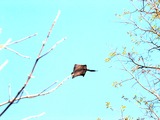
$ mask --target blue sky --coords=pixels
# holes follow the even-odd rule
[[[61,81],[72,72],[73,67],[75,63],[83,64],[87,64],[89,68],[99,70],[95,73],[86,73],[86,77],[78,77],[74,79],[70,79],[62,86],[50,95],[45,96],[32,99],[28,99],[22,100],[17,104],[12,105],[2,118],[4,120],[20,120],[28,116],[30,116],[45,112],[46,114],[38,119],[41,120],[95,120],[99,117],[104,120],[117,119],[120,117],[120,112],[111,112],[105,108],[105,101],[112,101],[114,106],[118,108],[123,104],[129,105],[127,109],[132,109],[133,116],[138,116],[139,111],[133,106],[126,103],[119,98],[123,95],[122,90],[127,90],[126,94],[134,94],[134,92],[126,87],[118,89],[115,89],[111,86],[113,81],[122,79],[126,76],[119,71],[120,65],[115,69],[110,68],[111,64],[105,62],[104,60],[112,49],[128,45],[129,41],[129,38],[126,33],[129,28],[125,25],[118,23],[119,20],[115,17],[115,13],[121,13],[126,8],[130,8],[130,4],[127,0],[123,1],[91,0],[79,0],[75,1],[71,0],[62,0],[58,1],[54,0],[30,0],[26,1],[18,0],[7,0],[1,1],[0,8],[0,28],[2,28],[2,32],[0,35],[0,43],[4,43],[9,37],[13,41],[38,32],[38,35],[28,40],[10,47],[26,55],[30,55],[31,59],[24,59],[11,52],[3,49],[0,54],[1,55],[0,64],[7,59],[9,60],[8,65],[1,71],[0,76],[1,85],[0,90],[0,103],[8,100],[8,85],[11,84],[12,90],[12,98],[14,96],[24,83],[27,78],[27,76],[30,72],[41,46],[42,42],[46,37],[49,29],[58,11],[61,10],[61,14],[55,26],[47,44],[44,49],[44,53],[57,41],[66,36],[67,40],[57,46],[57,48],[45,57],[40,60],[34,73],[35,78],[31,80],[26,90],[29,94],[33,94],[39,92],[52,83],[57,80]],[[1,112],[5,106],[0,108]]]

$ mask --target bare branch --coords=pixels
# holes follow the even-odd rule
[[[53,23],[49,31],[46,39],[43,43],[39,53],[37,59],[36,59],[32,69],[25,83],[20,90],[19,90],[14,98],[7,106],[0,114],[0,118],[8,109],[15,101],[25,88],[28,84],[31,79],[32,74],[33,74],[37,64],[40,58],[39,58],[41,55],[41,53],[45,45],[48,40],[49,37],[56,22],[60,14],[60,11],[58,11],[58,13],[54,21],[53,22]]]
[[[18,41],[11,42],[11,39],[10,39],[4,44],[0,45],[0,50],[4,48],[7,50],[8,50],[24,58],[31,58],[28,56],[26,56],[18,52],[17,51],[7,47],[7,46],[19,43],[20,42],[21,42],[30,38],[37,35],[37,33],[36,33],[32,35],[31,35],[21,39],[22,40],[16,40]]]
[[[53,83],[48,87],[38,94],[40,95],[49,89],[57,83],[59,81],[56,81]]]
[[[28,39],[37,35],[37,33],[34,34],[21,39],[16,41],[10,42],[7,46],[19,43],[20,42],[24,41]]]
[[[67,37],[63,38],[55,43],[46,53],[39,57],[40,58],[44,57],[45,56],[52,51],[55,47],[66,39],[66,38]]]
[[[137,70],[138,69],[147,68],[153,69],[160,70],[160,68],[155,66],[149,66],[143,65],[136,63],[130,56],[129,58],[134,64],[138,66]]]
[[[4,48],[20,56],[24,58],[28,58],[29,59],[31,57],[27,56],[26,56],[10,48],[6,47]]]
[[[128,70],[119,58],[117,55],[117,57],[118,59],[125,70],[131,75],[142,88],[147,91],[153,95],[159,100],[160,100],[160,96],[156,93],[150,90],[143,86],[135,76]]]
[[[11,99],[11,85],[9,83],[8,89],[9,97],[9,102]]]
[[[48,87],[39,93],[30,95],[28,95],[28,92],[26,96],[17,97],[15,100],[14,99],[4,102],[0,104],[0,106],[2,106],[6,104],[10,103],[14,100],[15,101],[18,101],[22,99],[29,98],[33,98],[46,95],[51,93],[55,91],[57,89],[62,85],[64,84],[64,82],[72,77],[72,75],[70,75],[68,76],[61,81],[57,86],[51,89],[50,88],[56,84],[58,82],[56,81],[53,83]],[[51,90],[48,90],[49,88]]]
[[[60,10],[59,10],[55,19],[53,22],[51,27],[46,38],[42,43],[42,46],[38,56],[38,59],[40,57],[42,50],[43,50],[46,43],[47,42],[50,35],[54,26],[55,26],[55,24],[57,21],[60,15]]]
[[[8,64],[8,60],[7,60],[2,64],[0,66],[0,71]]]
[[[31,116],[30,116],[26,118],[22,119],[23,120],[29,120],[33,118],[38,118],[44,115],[46,113],[44,112],[41,113],[37,115]]]
[[[152,108],[150,104],[149,109],[156,117],[157,119],[158,120],[160,119],[153,109]]]

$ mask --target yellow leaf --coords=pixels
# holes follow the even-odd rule
[[[116,54],[116,52],[111,52],[109,55],[109,56],[114,57]]]
[[[112,59],[109,58],[106,58],[105,61],[108,62]]]
[[[112,107],[110,105],[110,102],[106,102],[106,107],[108,108]]]
[[[122,54],[122,55],[126,55],[126,47],[124,47]]]
[[[121,108],[121,109],[123,112],[126,108],[126,106],[122,105]]]

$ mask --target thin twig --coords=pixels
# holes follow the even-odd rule
[[[40,57],[41,53],[43,50],[46,43],[47,42],[50,35],[54,26],[55,26],[56,21],[57,23],[58,18],[60,15],[60,10],[59,10],[57,15],[54,21],[53,22],[51,27],[46,38],[42,43],[42,46],[38,56],[38,59]]]
[[[21,120],[29,120],[33,118],[37,118],[42,116],[46,113],[44,112],[41,113],[37,115],[31,116],[30,116],[26,118],[25,118]]]
[[[138,68],[138,69],[142,68],[140,69],[144,68],[148,68],[153,69],[160,70],[160,68],[155,66],[150,66],[142,65],[138,63],[137,63],[130,57],[127,58],[131,60],[131,62],[132,62],[139,67]]]
[[[28,95],[28,94],[25,96],[18,97],[13,101],[19,101],[21,99],[30,98],[34,98],[39,96],[43,96],[49,94],[53,92],[57,89],[62,85],[63,85],[64,82],[72,77],[73,73],[72,75],[70,75],[66,77],[55,87],[48,91],[46,91],[58,82],[56,81],[48,87],[41,92],[36,94]],[[13,100],[14,99],[7,101],[0,104],[0,106],[2,106],[6,104],[11,103]]]
[[[52,51],[55,47],[66,39],[66,38],[67,37],[63,38],[55,43],[47,52],[39,57],[40,58],[44,57],[45,56]]]
[[[9,98],[9,102],[11,99],[11,84],[9,84],[8,88]]]
[[[42,94],[43,93],[56,84],[58,81],[56,81],[53,83],[48,87],[38,94]]]
[[[29,59],[31,57],[27,56],[26,56],[10,48],[6,47],[4,48],[20,56],[24,58],[28,58]]]
[[[49,91],[47,91],[49,92],[44,94],[46,94],[50,93],[54,91],[60,87],[60,86],[64,84],[64,82],[72,77],[72,75],[67,76],[65,79],[64,79],[53,89]]]
[[[21,39],[16,41],[10,42],[7,46],[19,43],[20,42],[24,41],[28,39],[37,35],[37,33],[34,34]]]
[[[0,71],[8,64],[8,60],[7,60],[1,65],[0,66]]]

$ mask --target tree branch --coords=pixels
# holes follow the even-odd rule
[[[21,120],[29,120],[33,118],[37,118],[42,116],[46,113],[44,112],[41,113],[37,115],[31,116],[30,116],[26,118],[25,118]]]
[[[5,48],[5,49],[10,51],[24,58],[28,58],[29,59],[31,57],[27,56],[26,56],[10,48],[6,47]]]
[[[49,31],[45,41],[43,43],[37,58],[35,61],[35,62],[29,76],[28,77],[25,83],[22,87],[18,92],[14,98],[9,104],[10,105],[6,105],[8,106],[0,113],[0,117],[5,113],[14,102],[25,88],[28,84],[31,79],[31,77],[33,73],[40,58],[39,58],[43,49],[45,45],[48,40],[49,37],[56,22],[60,14],[60,11],[58,11],[58,13],[54,21],[53,22],[53,23]]]
[[[8,60],[7,60],[2,64],[0,66],[0,71],[8,64]]]
[[[155,66],[150,66],[142,65],[137,63],[130,57],[128,57],[131,61],[132,62],[139,67],[136,69],[148,68],[153,69],[160,70],[160,68]]]
[[[37,33],[34,34],[29,36],[28,36],[19,40],[11,42],[6,46],[8,46],[19,43],[33,37],[37,35]]]
[[[147,91],[153,95],[159,100],[160,100],[160,96],[156,93],[150,90],[143,86],[135,76],[127,69],[119,58],[117,55],[117,57],[118,59],[125,70],[131,75],[142,88]]]
[[[18,96],[15,100],[14,99],[4,102],[0,104],[0,106],[2,106],[6,104],[11,103],[13,100],[16,101],[18,101],[22,99],[29,98],[33,98],[46,95],[51,93],[55,91],[57,89],[62,85],[64,84],[64,82],[72,77],[72,75],[70,75],[68,76],[61,81],[58,85],[51,89],[50,88],[56,84],[57,84],[57,81],[53,83],[48,87],[46,88],[42,91],[36,94],[28,95],[19,97]],[[48,90],[49,89],[51,90]]]

